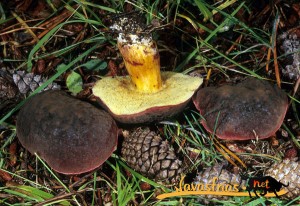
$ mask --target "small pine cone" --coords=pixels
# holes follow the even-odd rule
[[[280,48],[281,49],[283,54],[286,55],[286,56],[283,63],[285,67],[282,71],[283,75],[288,77],[293,80],[297,80],[300,76],[300,51],[299,53],[300,45],[300,28],[295,28],[297,29],[291,29],[290,31],[286,32],[279,36],[278,40],[281,45]]]
[[[290,192],[284,195],[288,198],[294,198],[300,196],[300,162],[296,160],[298,159],[296,158],[292,158],[294,159],[286,159],[279,163],[274,164],[266,171],[265,176],[270,176],[281,182],[285,184],[289,184],[289,186],[285,188]]]
[[[124,141],[122,145],[122,151],[121,149],[122,156],[130,167],[146,176],[146,177],[153,178],[156,180],[168,182],[172,183],[176,183],[180,179],[180,175],[182,171],[182,162],[177,158],[173,149],[169,145],[168,141],[163,141],[161,137],[153,131],[148,128],[136,128],[132,133],[127,136],[124,135]]]
[[[198,173],[197,174],[193,183],[196,184],[212,184],[215,178],[215,184],[217,184],[227,186],[227,189],[225,186],[224,188],[220,187],[220,190],[224,189],[225,190],[234,190],[233,185],[239,185],[239,190],[242,184],[243,186],[245,183],[244,179],[243,181],[241,177],[239,174],[232,173],[223,167],[227,165],[223,163],[218,163],[211,167],[206,168],[205,170]],[[205,204],[209,204],[209,203],[208,199],[213,200],[213,199],[218,200],[227,200],[231,198],[232,197],[226,196],[206,195],[204,195],[205,199],[201,199],[203,200]],[[214,190],[217,190],[217,187],[215,187]]]
[[[42,77],[41,75],[36,75],[32,73],[25,73],[25,71],[17,71],[17,72],[13,74],[13,78],[14,82],[17,86],[21,94],[26,94],[33,91],[43,84],[47,79]],[[52,89],[60,89],[60,86],[55,83],[51,83],[42,91],[44,91]]]

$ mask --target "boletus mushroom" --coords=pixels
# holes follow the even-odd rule
[[[95,107],[90,104],[71,97],[63,91],[57,91],[51,90],[35,95],[26,102],[20,111],[17,120],[17,135],[22,145],[32,154],[36,153],[50,165],[55,171],[66,174],[77,174],[87,172],[96,168],[109,158],[112,153],[115,149],[117,144],[117,136],[118,130],[115,122],[111,116],[106,112]]]
[[[247,78],[247,79],[235,85],[228,85],[217,87],[208,87],[199,90],[193,98],[193,101],[196,107],[204,118],[201,122],[206,129],[221,139],[234,140],[263,139],[272,136],[280,128],[286,113],[288,106],[288,100],[286,94],[276,86],[272,85],[266,81],[255,79],[257,78]]]
[[[117,45],[125,63],[129,76],[105,77],[97,81],[93,89],[93,94],[99,98],[100,102],[111,114],[118,121],[124,123],[142,123],[156,121],[172,116],[183,110],[195,92],[202,83],[202,79],[198,77],[193,77],[179,73],[171,72],[160,72],[160,56],[156,44],[150,35],[137,33],[142,29],[138,23],[127,18],[123,18],[111,27],[119,33]]]

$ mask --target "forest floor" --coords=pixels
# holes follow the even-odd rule
[[[300,93],[298,88],[300,83],[300,5],[298,0],[286,1],[275,0],[249,1],[231,0],[217,1],[213,0],[159,1],[123,1],[107,0],[103,1],[51,0],[34,1],[2,0],[0,4],[0,191],[0,205],[208,205],[293,205],[300,201],[300,183],[285,181],[284,177],[293,176],[300,180],[300,168],[298,160],[300,149]],[[204,79],[201,88],[234,85],[250,77],[263,80],[279,88],[288,96],[288,109],[280,129],[271,137],[261,140],[256,139],[240,141],[217,139],[199,123],[201,116],[192,102],[177,116],[160,121],[139,125],[130,125],[118,124],[120,131],[118,148],[113,154],[101,167],[88,173],[76,175],[66,175],[55,172],[39,156],[29,153],[18,140],[16,124],[19,110],[29,97],[47,89],[60,89],[80,100],[97,105],[92,89],[96,81],[106,76],[125,76],[127,72],[121,55],[117,47],[116,33],[109,28],[121,16],[129,17],[136,14],[145,24],[145,31],[152,35],[158,46],[162,71],[172,71]],[[120,155],[124,131],[132,131],[141,126],[148,127],[169,143],[180,160],[187,169],[183,171],[186,187],[202,180],[217,177],[230,184],[223,175],[238,177],[247,176],[263,177],[269,168],[275,168],[284,160],[292,161],[279,171],[285,176],[277,181],[289,182],[289,194],[276,197],[223,196],[191,195],[158,199],[159,195],[170,193],[180,186],[178,181],[172,184],[154,179],[146,174],[132,169]],[[298,170],[292,169],[295,164]]]

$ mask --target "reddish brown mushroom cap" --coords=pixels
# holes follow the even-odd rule
[[[278,130],[282,123],[286,113],[288,105],[288,100],[286,94],[277,87],[265,81],[253,78],[249,78],[238,84],[233,86],[227,85],[219,87],[210,87],[199,90],[193,98],[193,101],[200,114],[206,119],[202,121],[203,126],[210,132],[215,131],[216,136],[222,139],[235,140],[260,139],[267,138],[274,134]]]
[[[117,127],[115,122],[109,114],[104,111],[98,109],[88,103],[76,99],[61,91],[47,91],[34,96],[27,101],[19,113],[17,121],[17,135],[22,145],[32,154],[36,153],[50,165],[55,171],[66,174],[77,174],[90,171],[100,166],[103,162],[107,160],[115,149],[117,144]]]

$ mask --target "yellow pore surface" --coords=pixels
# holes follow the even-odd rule
[[[198,77],[193,77],[179,73],[169,72],[162,72],[161,74],[163,82],[162,88],[158,92],[152,93],[144,93],[138,92],[128,76],[122,77],[106,77],[96,82],[95,86],[93,88],[93,94],[101,99],[102,102],[109,108],[111,112],[117,115],[127,115],[134,114],[145,111],[150,108],[164,106],[177,105],[189,100],[202,83],[204,80]]]
[[[124,60],[126,68],[134,85],[139,92],[150,93],[156,92],[160,90],[162,86],[162,83],[160,71],[160,59],[158,51],[155,43],[141,44],[128,44],[122,45],[121,43],[117,43]]]

